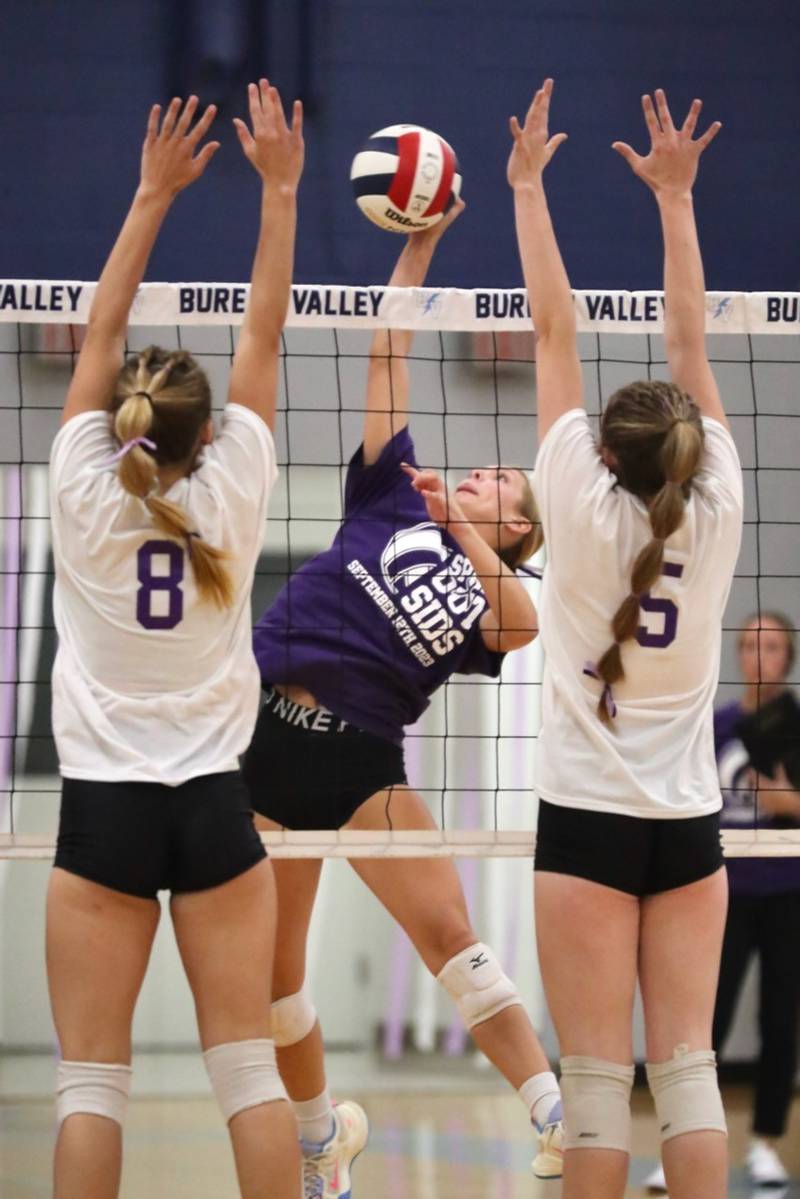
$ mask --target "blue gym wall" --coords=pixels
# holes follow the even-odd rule
[[[547,174],[552,207],[573,284],[579,287],[647,287],[661,284],[655,205],[608,146],[615,137],[645,145],[638,98],[644,90],[663,84],[681,117],[694,94],[706,100],[705,119],[722,118],[725,128],[704,160],[696,193],[709,288],[797,290],[800,286],[798,115],[800,111],[800,5],[797,0],[666,0],[658,4],[629,0],[228,0],[5,0],[0,56],[0,277],[96,278],[135,185],[139,147],[148,104],[192,87],[223,105],[217,131],[225,141],[207,176],[176,203],[151,262],[149,279],[236,280],[247,278],[256,224],[258,184],[240,154],[229,116],[243,112],[243,81],[262,70],[288,94],[300,91],[307,103],[307,166],[302,190],[297,279],[307,281],[373,282],[385,278],[401,242],[369,226],[350,200],[349,161],[366,134],[398,120],[427,124],[454,143],[462,165],[468,211],[443,247],[430,278],[436,284],[512,286],[520,282],[504,166],[508,145],[507,116],[524,112],[533,88],[547,72],[557,79],[552,126],[571,135]]]

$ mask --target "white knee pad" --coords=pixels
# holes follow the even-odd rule
[[[204,1052],[203,1057],[215,1096],[227,1124],[239,1112],[262,1104],[287,1099],[286,1092],[277,1069],[274,1042],[269,1039],[254,1039],[218,1045]]]
[[[132,1072],[131,1066],[103,1063],[60,1061],[57,1070],[57,1119],[59,1127],[67,1117],[74,1114],[91,1114],[106,1117],[123,1126],[128,1104]]]
[[[560,1082],[564,1115],[564,1149],[590,1148],[619,1150],[626,1153],[630,1153],[631,1131],[630,1097],[634,1076],[634,1067],[585,1056],[569,1056],[561,1059],[561,1077]]]
[[[450,959],[438,974],[437,979],[454,1001],[468,1030],[496,1015],[507,1007],[522,1003],[521,998],[515,985],[503,972],[492,950],[484,944],[476,943]]]
[[[689,1052],[686,1044],[675,1047],[672,1060],[657,1064],[647,1064],[646,1069],[649,1086],[654,1100],[662,1142],[685,1133],[699,1131],[717,1131],[727,1134],[727,1127],[718,1083],[715,1054],[710,1050]]]
[[[276,1046],[282,1048],[298,1043],[308,1035],[316,1023],[317,1014],[304,983],[299,992],[282,998],[272,1003],[271,1009],[272,1036]]]

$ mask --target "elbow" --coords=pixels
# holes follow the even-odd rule
[[[121,332],[119,319],[110,315],[107,310],[97,309],[93,306],[88,315],[86,326],[86,338],[101,339],[110,339],[116,336],[124,336],[126,329],[126,320],[123,321]]]
[[[506,653],[523,648],[533,642],[538,634],[538,628],[532,627],[523,629],[503,630],[498,634],[498,652]]]
[[[574,351],[576,339],[576,325],[573,312],[570,308],[570,312],[563,315],[534,321],[534,329],[537,341],[537,349],[551,349],[557,351],[562,348]]]

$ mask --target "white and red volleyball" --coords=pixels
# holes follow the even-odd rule
[[[430,130],[414,125],[405,124],[387,127],[373,134],[353,160],[350,176],[359,209],[376,225],[392,232],[409,233],[427,228],[439,222],[459,195],[462,181],[455,153],[446,141]]]

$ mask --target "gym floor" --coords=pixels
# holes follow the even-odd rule
[[[521,1103],[471,1061],[434,1058],[389,1067],[357,1055],[341,1054],[328,1059],[334,1096],[359,1100],[372,1122],[369,1144],[353,1173],[353,1199],[552,1199],[560,1196],[560,1183],[536,1181],[529,1171],[536,1146]],[[136,1058],[137,1085],[126,1128],[122,1199],[235,1199],[238,1193],[226,1134],[214,1102],[205,1096],[199,1062],[188,1054]],[[52,1070],[52,1058],[0,1058],[0,1199],[42,1199],[51,1195],[50,1164],[54,1132],[53,1105],[43,1085]],[[794,1182],[787,1188],[757,1190],[748,1181],[742,1165],[748,1135],[750,1094],[745,1086],[730,1086],[723,1091],[729,1121],[732,1168],[729,1195],[763,1199],[800,1199],[800,1096],[794,1101],[790,1126],[779,1150]],[[633,1156],[626,1199],[647,1195],[641,1184],[656,1163],[657,1137],[648,1093],[639,1087],[634,1092]]]

